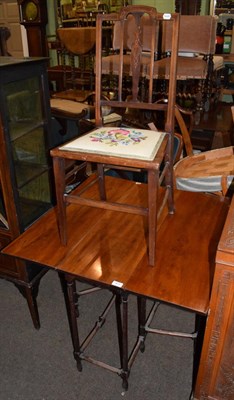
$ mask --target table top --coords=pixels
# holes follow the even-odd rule
[[[228,209],[227,204],[214,195],[176,191],[175,196],[176,211],[174,215],[169,215],[166,210],[162,215],[158,225],[156,256],[156,263],[154,267],[149,266],[147,252],[147,220],[142,216],[93,208],[87,206],[69,205],[67,209],[68,245],[63,247],[60,242],[57,225],[56,208],[51,209],[29,228],[18,238],[3,250],[5,254],[42,264],[54,269],[73,275],[78,279],[112,289],[115,282],[119,283],[123,290],[166,302],[202,313],[207,312],[214,268],[216,251]],[[118,200],[122,202],[147,205],[147,185],[108,177],[106,181],[107,195],[112,201]],[[97,198],[97,188],[94,184],[82,195]],[[82,184],[77,190],[82,190]]]

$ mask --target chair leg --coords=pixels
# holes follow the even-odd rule
[[[168,143],[167,154],[165,162],[166,162],[167,166],[165,177],[165,181],[166,189],[168,192],[168,200],[167,198],[168,206],[168,210],[170,214],[173,214],[175,210],[174,203],[174,184],[173,165],[173,154],[174,140],[170,135]]]
[[[155,252],[156,241],[157,219],[157,214],[158,192],[159,170],[148,170],[148,231],[149,229],[148,237],[148,241],[149,265],[154,266],[155,264]]]
[[[102,164],[97,164],[98,179],[99,191],[101,200],[106,200],[106,195],[105,180],[104,169],[104,165]]]

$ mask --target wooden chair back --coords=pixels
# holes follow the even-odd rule
[[[180,20],[180,26],[178,50],[177,79],[179,81],[177,87],[177,99],[183,107],[194,111],[196,123],[199,123],[201,111],[205,109],[209,110],[211,96],[218,95],[219,89],[217,85],[214,87],[213,83],[215,75],[222,67],[223,63],[223,59],[219,57],[214,58],[215,51],[216,37],[217,17],[208,15],[204,16],[196,15],[181,15]],[[169,56],[172,49],[172,43],[173,35],[171,21],[168,25],[163,23],[162,32],[162,55]],[[165,57],[155,62],[154,76],[163,80],[168,80],[171,73],[168,57]],[[165,86],[164,90],[167,91],[167,83],[165,82]]]
[[[95,100],[96,126],[103,126],[103,120],[102,111],[103,107],[109,107],[116,110],[126,109],[144,110],[146,111],[167,110],[166,117],[165,131],[173,135],[174,129],[174,113],[176,90],[176,75],[179,29],[179,14],[166,14],[158,13],[156,9],[148,6],[127,6],[121,10],[118,14],[98,15],[96,28],[97,32],[96,48],[95,83],[96,96]],[[158,38],[159,27],[164,20],[167,24],[171,21],[173,34],[172,43],[172,49],[170,61],[171,73],[169,81],[169,92],[167,104],[160,104],[155,101],[154,90],[154,80],[153,73],[155,54],[157,50],[157,44],[155,38]],[[107,98],[103,96],[103,63],[102,40],[105,24],[111,21],[117,26],[115,33],[114,42],[115,47],[119,49],[118,69],[117,78],[118,82],[117,87],[117,92],[115,96]],[[147,78],[142,69],[142,64],[147,49],[147,65],[148,69]],[[128,69],[125,68],[125,52],[126,46],[128,49]],[[127,101],[123,94],[127,87],[128,94]],[[143,23],[147,22],[147,29],[143,29]],[[127,29],[130,25],[132,30]],[[116,37],[118,31],[118,40]]]
[[[134,42],[134,34],[137,28],[137,22],[133,14],[129,14],[124,24],[123,39],[123,44],[124,50],[130,50],[131,52],[132,45]],[[142,37],[141,39],[142,43],[142,51],[151,51],[151,46],[152,24],[153,22],[149,15],[145,14],[141,17],[141,21]],[[113,50],[120,50],[121,46],[121,35],[122,25],[120,21],[118,21],[114,24],[113,31],[113,40],[112,44]],[[159,27],[156,23],[155,32],[155,49],[157,52],[158,41]]]
[[[203,16],[199,15],[181,15],[180,20],[179,45],[179,52],[184,53],[190,53],[207,55],[215,53],[216,33],[217,21],[217,17],[208,15]],[[172,48],[172,24],[171,23],[167,24],[163,24],[163,51],[170,52]]]

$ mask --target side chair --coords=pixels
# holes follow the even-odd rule
[[[182,106],[193,110],[195,115],[195,124],[199,121],[201,112],[208,111],[211,103],[212,96],[218,95],[218,88],[216,82],[215,76],[223,67],[223,57],[215,55],[217,17],[213,16],[187,15],[182,15],[180,19],[179,48],[179,53],[177,69],[177,102]],[[161,58],[155,61],[154,70],[154,77],[161,80],[161,86],[156,88],[167,94],[167,81],[170,74],[170,61],[168,57],[170,56],[172,40],[171,24],[163,24],[162,31],[162,54]]]
[[[101,14],[97,16],[96,36],[95,85],[96,92],[95,97],[95,123],[97,129],[79,138],[60,147],[50,150],[53,158],[54,172],[57,198],[58,220],[61,241],[65,246],[67,241],[66,224],[66,206],[71,203],[142,215],[147,217],[149,265],[155,265],[155,248],[157,225],[157,218],[167,202],[169,213],[174,213],[173,186],[173,156],[174,114],[176,90],[176,74],[179,27],[179,14],[159,14],[156,9],[148,6],[128,6],[121,9],[119,13],[113,14]],[[148,205],[121,204],[108,202],[108,195],[105,190],[105,168],[135,171],[142,170],[147,171],[148,181]],[[158,27],[163,21],[172,23],[173,37],[172,41],[171,70],[169,81],[168,104],[160,104],[153,101],[153,72],[155,52],[155,37]],[[166,120],[164,133],[125,127],[114,128],[103,128],[103,120],[102,111],[105,106],[116,110],[125,108],[139,110],[155,111],[160,110],[166,111]],[[105,25],[107,21],[120,24],[120,43],[118,81],[118,96],[108,99],[102,95],[103,63],[103,56],[102,39]],[[100,191],[100,199],[88,199],[83,195],[76,196],[72,194],[65,194],[65,176],[64,167],[66,159],[86,161],[97,166],[97,175]],[[142,36],[142,18],[147,15],[151,22],[151,33],[149,43],[149,74],[147,78],[144,98],[139,98],[139,83],[141,76],[142,59],[143,55]],[[129,15],[135,19],[135,28],[130,51],[130,67],[128,71],[128,78],[130,91],[127,101],[123,98],[124,85],[126,78],[124,71],[124,27]],[[163,181],[163,190],[159,189]],[[159,170],[162,164],[164,169]]]

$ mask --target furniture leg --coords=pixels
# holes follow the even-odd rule
[[[30,313],[33,323],[34,327],[37,329],[41,328],[40,327],[40,320],[39,316],[37,303],[36,299],[36,295],[34,293],[34,288],[32,287],[26,287],[23,289],[25,298],[26,298]]]
[[[193,370],[193,374],[192,391],[195,387],[196,381],[199,365],[203,342],[205,332],[206,322],[207,318],[206,315],[202,315],[196,314],[195,319],[195,332],[197,332],[197,336],[194,340],[194,351]]]
[[[165,174],[165,184],[167,189],[168,210],[170,214],[173,214],[175,210],[174,205],[174,188],[173,169],[173,164],[169,161],[171,157],[172,160],[173,158],[173,147],[174,145],[172,141],[175,140],[170,136],[169,135],[168,146],[167,154],[165,161],[166,165],[165,166],[166,169]],[[171,155],[169,157],[168,154],[169,154]]]
[[[126,390],[128,389],[128,378],[129,374],[128,359],[128,296],[129,295],[124,292],[122,295],[122,366],[121,364],[122,370],[121,375],[123,388]]]
[[[137,297],[138,311],[138,332],[139,338],[141,338],[140,348],[141,352],[144,352],[145,348],[145,343],[146,333],[145,329],[146,313],[146,298],[142,297]]]
[[[64,198],[65,186],[65,161],[63,158],[57,157],[53,157],[53,163],[55,182],[56,190],[57,208],[58,222],[58,226],[60,237],[61,243],[64,245],[68,244],[67,243],[67,238],[66,215],[66,203]]]
[[[80,358],[80,344],[78,331],[77,322],[77,314],[76,293],[76,286],[75,279],[69,280],[68,281],[66,276],[67,284],[67,291],[69,302],[68,316],[70,327],[71,335],[73,346],[73,354],[77,364],[77,369],[82,372],[82,366]]]
[[[156,240],[157,218],[157,213],[158,191],[158,184],[159,174],[158,170],[148,170],[148,227],[149,231],[148,235],[149,257],[149,264],[153,266],[155,263],[155,251]]]
[[[93,328],[81,344],[79,337],[77,320],[78,316],[78,312],[77,308],[78,304],[78,294],[76,290],[76,280],[69,274],[60,274],[60,279],[64,293],[70,330],[73,346],[73,354],[76,361],[78,370],[82,372],[82,366],[81,361],[84,360],[107,369],[118,374],[122,379],[122,386],[126,391],[128,388],[128,378],[129,374],[128,363],[128,298],[127,294],[113,294],[106,307],[95,323]],[[116,313],[118,334],[120,361],[121,367],[117,368],[95,359],[86,354],[86,350],[92,340],[101,327],[104,325],[107,315],[115,302],[116,308]],[[88,293],[93,290],[99,290],[99,287],[88,290]],[[121,305],[122,307],[122,315],[121,312]]]
[[[101,200],[105,201],[106,199],[105,179],[104,170],[104,165],[102,164],[97,164],[98,178],[99,191],[101,199]]]
[[[118,335],[119,351],[121,368],[122,368],[123,350],[123,343],[122,339],[123,335],[122,322],[121,307],[122,303],[122,299],[121,295],[117,294],[116,297],[115,301],[116,319]]]

